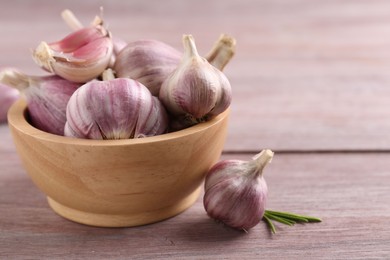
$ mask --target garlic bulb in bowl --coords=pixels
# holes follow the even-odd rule
[[[126,139],[137,138],[165,133],[168,127],[168,118],[165,109],[157,98],[153,97],[148,89],[140,83],[134,80],[126,78],[112,78],[104,81],[92,81],[87,83],[82,86],[73,94],[68,103],[66,116],[67,120],[65,127],[65,136],[90,139]]]

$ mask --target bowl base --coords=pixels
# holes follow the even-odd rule
[[[68,207],[48,197],[47,198],[49,206],[59,215],[69,220],[82,224],[100,227],[128,227],[137,226],[154,223],[155,222],[161,221],[179,214],[194,204],[200,194],[201,186],[198,189],[182,200],[171,206],[152,211],[144,212],[137,214],[104,214],[82,211]]]

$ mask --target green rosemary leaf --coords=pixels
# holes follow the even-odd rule
[[[282,212],[267,210],[270,214],[287,219],[292,220],[298,222],[310,222],[304,217],[299,215],[286,212]]]
[[[264,214],[264,215],[263,217],[269,228],[270,228],[272,233],[275,234],[276,234],[276,229],[271,220]]]
[[[319,218],[307,216],[304,217],[309,221],[307,222],[321,222],[323,221]]]
[[[296,222],[292,220],[291,220],[281,217],[271,214],[273,213],[266,212],[264,215],[268,217],[269,219],[274,220],[281,223],[291,226],[295,224]]]
[[[288,212],[283,212],[268,210],[265,211],[268,212],[271,214],[281,217],[297,221],[298,222],[321,222],[322,220],[318,218],[309,216],[300,215]]]

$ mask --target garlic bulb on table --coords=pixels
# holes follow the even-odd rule
[[[263,177],[263,170],[266,165],[271,162],[274,154],[271,150],[266,149],[254,156],[252,161],[232,160],[227,160],[221,161],[213,166],[206,175],[205,184],[205,192],[203,200],[204,206],[206,211],[209,216],[233,228],[246,231],[255,226],[262,220],[266,222],[272,233],[276,233],[276,229],[272,221],[274,221],[291,226],[298,223],[322,222],[320,218],[288,212],[269,210],[266,207],[268,188],[265,180]]]
[[[36,63],[48,71],[56,74],[70,81],[83,83],[93,79],[100,75],[108,66],[113,52],[113,43],[110,34],[102,25],[98,24],[80,29],[70,34],[66,37],[59,41],[51,43],[41,42],[33,52],[33,58]]]
[[[190,35],[184,35],[183,38],[184,49],[185,49],[183,57],[179,65],[162,84],[159,95],[160,99],[167,109],[178,122],[174,123],[176,127],[184,128],[209,119],[216,116],[226,110],[229,106],[231,102],[231,87],[229,82],[225,75],[198,54],[193,37]]]
[[[7,114],[8,110],[13,103],[19,98],[19,91],[6,85],[2,84],[0,84],[0,123],[6,122],[7,120]]]
[[[64,134],[64,128],[66,120],[66,109],[67,103],[70,97],[80,85],[79,83],[71,82],[58,76],[31,76],[14,69],[5,69],[0,72],[0,81],[1,83],[19,90],[26,99],[28,107],[29,118],[30,118],[32,124],[39,129],[53,134],[62,135]]]
[[[264,167],[271,161],[274,153],[270,150],[264,150],[250,161],[232,160],[227,160],[219,162],[211,168],[206,176],[205,185],[204,206],[209,216],[233,228],[247,230],[255,226],[262,220],[265,210],[268,189],[265,180],[262,175]]]
[[[153,97],[148,89],[140,83],[132,79],[122,78],[110,79],[104,78],[107,80],[101,81],[92,81],[85,84],[76,91],[69,101],[67,108],[67,120],[65,128],[65,136],[89,139],[122,139],[137,138],[162,134],[166,132],[168,125],[168,118],[165,109],[157,98]]]

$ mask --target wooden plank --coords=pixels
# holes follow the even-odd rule
[[[237,37],[237,55],[225,72],[231,80],[234,92],[229,134],[225,149],[229,151],[253,151],[266,147],[278,150],[292,151],[299,150],[390,150],[390,112],[388,108],[390,91],[390,64],[388,47],[390,43],[390,2],[382,0],[366,1],[351,0],[347,1],[326,1],[292,0],[264,1],[246,0],[238,2],[232,1],[183,2],[172,0],[162,5],[136,1],[111,1],[104,4],[105,10],[104,16],[113,34],[129,41],[145,38],[160,39],[181,50],[181,34],[190,32],[195,36],[200,52],[204,54],[222,31]],[[46,1],[38,0],[27,4],[23,2],[8,2],[2,4],[0,30],[2,37],[0,44],[0,66],[13,66],[35,74],[43,74],[30,58],[30,51],[42,40],[53,41],[70,32],[58,16],[63,8],[71,8],[86,25],[98,11],[98,5],[93,2]]]
[[[277,225],[278,234],[274,235],[270,234],[263,222],[247,233],[233,230],[216,223],[205,215],[201,196],[194,206],[178,216],[162,222],[134,228],[98,228],[81,225],[68,221],[57,215],[50,209],[43,194],[34,186],[22,167],[12,145],[8,140],[1,142],[0,153],[0,258],[9,259],[21,258],[58,259],[64,258],[81,259],[89,258],[100,259],[168,259],[332,259],[346,258],[357,259],[386,259],[390,254],[390,228],[386,220],[390,217],[388,181],[390,177],[388,162],[390,155],[386,153],[326,154],[276,154],[274,159],[264,172],[269,188],[268,209],[282,210],[321,217],[324,222],[316,224],[296,225],[292,227]],[[227,154],[221,158],[248,159],[253,155]],[[1,127],[2,136],[7,136],[7,132]]]

